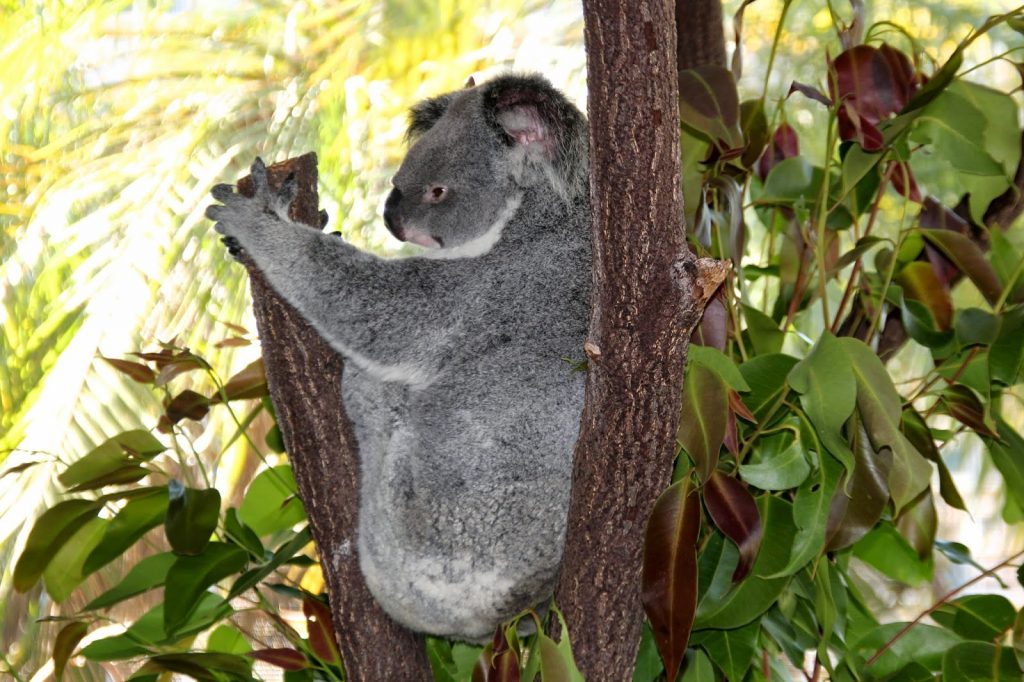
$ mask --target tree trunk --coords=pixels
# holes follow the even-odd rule
[[[588,64],[591,184],[594,243],[594,270],[590,332],[585,348],[589,361],[585,402],[575,456],[565,555],[556,600],[565,613],[576,661],[588,680],[631,680],[642,621],[640,585],[644,531],[654,501],[670,480],[687,342],[700,311],[694,289],[699,269],[685,243],[680,175],[675,22],[671,6],[663,1],[642,0],[627,4],[612,0],[584,0],[585,37]]]
[[[710,64],[726,67],[726,55],[721,0],[675,0],[675,17],[677,36],[677,70],[680,71]]]
[[[260,272],[248,263],[255,312],[270,392],[325,575],[335,625],[348,680],[375,682],[385,680],[432,680],[422,637],[398,625],[385,614],[368,591],[359,567],[356,545],[359,464],[355,440],[341,401],[342,360],[295,310],[268,286]],[[268,168],[270,184],[278,188],[290,171],[296,173],[300,191],[289,213],[293,220],[319,226],[316,155],[311,153]],[[239,182],[239,191],[251,195],[252,182],[248,176]]]

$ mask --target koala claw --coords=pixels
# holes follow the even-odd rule
[[[220,239],[227,249],[230,255],[236,258],[240,257],[243,251],[240,243],[235,237],[224,236]]]

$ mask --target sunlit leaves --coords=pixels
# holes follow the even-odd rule
[[[74,499],[61,502],[47,510],[38,518],[26,541],[25,546],[14,568],[14,586],[20,591],[25,591],[34,585],[54,556],[81,528],[94,519],[102,506],[102,502],[83,499]]]
[[[61,679],[67,662],[75,648],[88,631],[88,623],[81,621],[73,621],[62,627],[55,639],[53,649],[54,675],[57,680]]]
[[[174,633],[185,624],[192,611],[199,602],[199,598],[208,588],[224,578],[240,571],[246,563],[247,553],[237,546],[216,542],[205,545],[201,553],[194,556],[183,555],[178,557],[168,570],[165,581],[165,589],[168,594],[174,595],[174,599],[165,601],[164,616],[164,627],[168,634]]]
[[[215,489],[202,489],[186,488],[176,481],[171,481],[168,487],[169,501],[165,524],[165,530],[167,538],[175,552],[190,555],[198,555],[206,548],[219,517],[221,500],[219,492]]]
[[[250,485],[238,512],[238,518],[259,536],[267,535],[276,531],[289,529],[306,517],[301,501],[297,498],[297,488],[291,466],[284,465],[265,470],[256,476]]]

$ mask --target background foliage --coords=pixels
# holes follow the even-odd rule
[[[636,680],[662,679],[682,662],[682,679],[793,679],[797,670],[844,679],[1019,678],[1020,590],[1014,577],[988,569],[1020,565],[1018,525],[1024,515],[1024,448],[1019,393],[1023,242],[1018,223],[996,224],[990,204],[1012,186],[1020,155],[1018,14],[985,24],[990,5],[877,2],[868,7],[762,0],[743,4],[740,63],[683,74],[682,89],[686,206],[696,248],[734,262],[735,276],[706,316],[690,354],[676,483],[660,501],[649,531],[645,590],[651,624],[638,655]],[[342,676],[301,511],[243,326],[247,297],[241,270],[225,260],[200,215],[210,183],[238,175],[254,153],[281,159],[316,147],[333,228],[370,249],[390,247],[370,226],[391,163],[401,154],[402,110],[416,97],[460,86],[466,76],[562,41],[538,63],[554,82],[581,94],[579,10],[569,3],[363,3],[245,4],[227,11],[155,4],[82,2],[9,5],[0,28],[0,148],[6,193],[1,203],[0,446],[10,453],[0,487],[2,666],[23,679],[73,660],[65,675],[94,680],[103,669],[148,676],[172,670],[212,679],[273,674]],[[518,639],[510,632],[493,643],[478,676],[570,679],[572,666],[564,644]],[[480,649],[431,639],[429,651],[438,679],[466,679],[478,663]]]

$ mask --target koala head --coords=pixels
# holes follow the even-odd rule
[[[408,133],[410,150],[393,179],[393,189],[385,202],[384,219],[389,231],[399,239],[430,248],[452,249],[500,235],[501,228],[520,206],[525,192],[534,188],[549,191],[531,195],[550,197],[551,202],[571,202],[587,192],[587,122],[579,110],[540,76],[505,75],[482,84],[423,101],[412,108]]]

